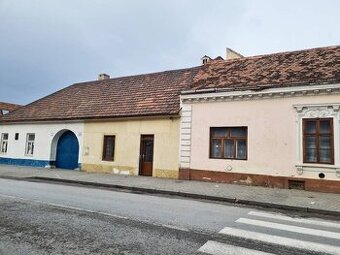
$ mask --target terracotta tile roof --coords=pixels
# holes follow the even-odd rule
[[[20,105],[14,104],[2,102],[0,102],[0,117],[3,113],[3,110],[7,110],[7,111],[11,112],[19,108],[20,107],[22,106]]]
[[[179,95],[181,91],[189,88],[195,75],[200,67],[183,69],[150,74],[140,75],[87,82],[75,84],[54,93],[48,96],[23,107],[12,113],[4,116],[0,120],[2,122],[33,121],[85,119],[110,118],[144,116],[169,115],[179,114],[180,106]]]
[[[236,90],[260,89],[284,86],[294,86],[307,84],[326,83],[336,83],[340,82],[340,46],[333,46],[331,47],[319,48],[297,51],[280,53],[235,59],[223,61],[212,61],[204,65],[195,78],[190,88],[194,90],[214,88],[224,88]]]
[[[213,61],[199,67],[155,73],[80,83],[75,84],[54,93],[46,97],[20,108],[12,113],[0,117],[0,122],[36,121],[57,120],[88,119],[169,115],[179,114],[180,106],[179,95],[181,91],[215,88],[224,88],[234,90],[262,89],[266,88],[314,84],[340,83],[340,46],[329,47],[251,57],[246,57],[238,59]]]

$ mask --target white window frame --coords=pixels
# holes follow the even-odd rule
[[[308,104],[294,105],[296,112],[296,169],[298,174],[302,175],[304,171],[309,171],[311,172],[323,170],[323,172],[336,173],[337,176],[340,177],[340,116],[340,104],[336,103],[328,103],[324,104]],[[334,164],[331,165],[327,164],[303,163],[303,119],[312,119],[314,118],[333,118],[333,136],[334,144],[333,148],[334,152]]]
[[[0,154],[7,154],[8,148],[8,142],[9,134],[7,133],[2,133],[1,136],[0,150]],[[7,135],[7,139],[5,139],[5,135]]]
[[[27,133],[26,138],[25,155],[28,156],[32,156],[34,155],[35,137],[35,133]],[[32,139],[30,139],[30,135],[31,137],[33,134],[34,138]]]

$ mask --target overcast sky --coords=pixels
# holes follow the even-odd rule
[[[265,0],[242,1],[186,0],[50,0],[0,0],[0,101],[24,104],[31,102],[76,82],[95,80],[99,73],[107,73],[114,77],[190,67],[200,65],[200,58],[206,54],[212,57],[225,56],[225,48],[229,47],[247,56],[340,44],[340,0],[285,0],[281,1]]]

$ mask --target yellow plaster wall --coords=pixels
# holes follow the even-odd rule
[[[153,176],[157,177],[174,178],[178,178],[179,146],[179,119],[168,119],[146,120],[131,120],[121,121],[99,122],[86,122],[84,128],[82,164],[82,170],[89,172],[96,172],[138,175],[140,144],[140,139],[141,135],[154,135],[154,151]],[[102,161],[103,139],[104,135],[115,135],[115,153],[113,162]]]

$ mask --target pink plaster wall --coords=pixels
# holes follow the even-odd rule
[[[295,165],[297,162],[297,152],[296,115],[296,111],[293,105],[298,104],[340,103],[340,95],[333,95],[331,96],[316,96],[270,99],[242,101],[221,102],[207,103],[196,103],[192,105],[192,118],[191,157],[190,168],[195,169],[219,171],[225,171],[227,166],[232,166],[232,172],[275,175],[284,176],[297,176]],[[209,137],[210,127],[217,127],[219,126],[248,126],[248,160],[209,159]],[[319,173],[304,173],[304,177],[310,177],[314,178]],[[327,175],[328,179],[340,179],[333,175]]]

